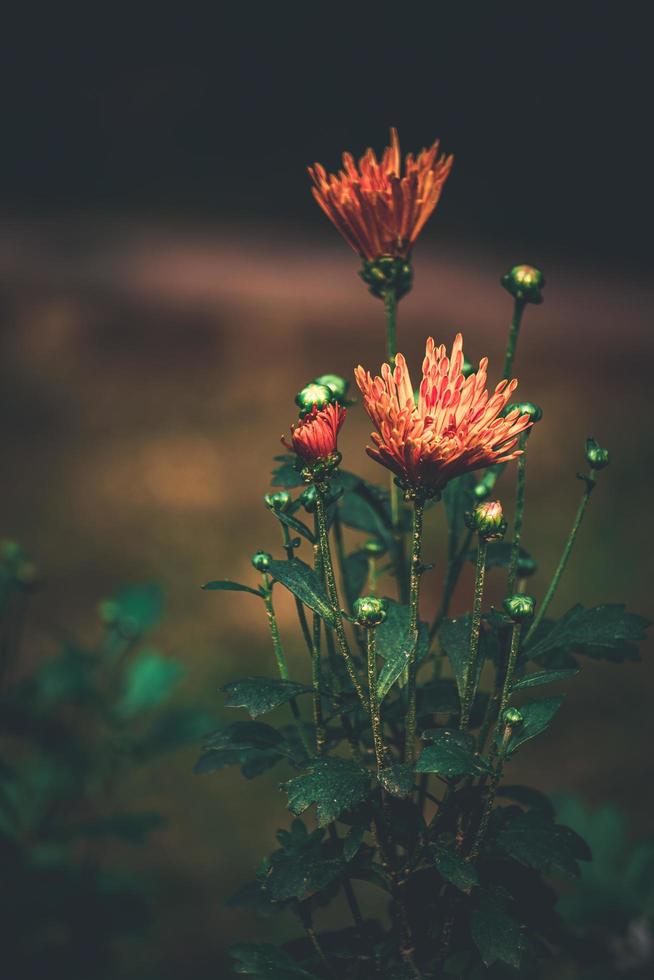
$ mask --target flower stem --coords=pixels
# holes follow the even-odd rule
[[[515,357],[522,319],[526,304],[525,300],[515,299],[513,317],[511,322],[505,355],[503,374],[503,379],[509,379],[512,369]]]
[[[322,680],[321,657],[321,620],[317,613],[313,614],[313,633],[311,647],[312,679],[312,693],[313,711],[316,739],[316,753],[321,756],[325,743],[325,733],[322,706]],[[314,568],[319,579],[323,580],[323,569],[319,546],[314,544]]]
[[[525,638],[526,643],[533,636],[541,622],[556,592],[560,580],[568,561],[574,545],[575,540],[583,519],[591,494],[596,482],[596,472],[591,470],[588,476],[584,476],[585,490],[558,565],[544,599]]]
[[[520,647],[520,639],[522,627],[521,623],[517,622],[513,624],[511,636],[509,655],[499,703],[497,720],[491,746],[491,762],[498,750],[498,741],[504,712],[508,705],[510,697],[514,674]],[[483,752],[483,743],[479,749]]]
[[[372,732],[378,774],[384,767],[384,755],[379,702],[377,692],[376,642],[376,628],[366,629],[367,647],[368,694]]]
[[[484,807],[478,829],[470,852],[467,857],[467,861],[475,861],[479,855],[485,838],[498,786],[502,777],[506,753],[512,732],[512,726],[505,725],[498,753],[497,762],[490,781]]]
[[[421,551],[424,509],[424,501],[417,497],[414,501],[413,513],[411,555],[410,562],[410,589],[409,600],[410,618],[409,633],[412,646],[408,667],[408,682],[407,686],[408,702],[406,725],[405,750],[405,762],[412,765],[415,754],[416,718],[416,692],[418,621],[419,613],[420,583],[423,570],[421,558]]]
[[[485,570],[487,547],[487,541],[480,535],[478,547],[475,576],[474,599],[468,662],[465,677],[464,691],[461,708],[460,730],[466,732],[470,723],[470,717],[476,691],[478,676],[479,642],[480,637],[482,604],[485,578]]]
[[[349,676],[363,706],[368,711],[368,702],[353,662],[344,627],[337,589],[328,536],[325,508],[325,493],[316,484],[316,515],[319,533],[319,546],[328,594],[334,615],[334,628],[340,653],[345,663]]]
[[[383,296],[384,308],[386,323],[386,347],[387,357],[390,364],[391,368],[395,368],[395,359],[397,352],[397,294],[394,286],[389,286],[384,291]]]
[[[391,473],[389,479],[391,518],[393,537],[395,544],[394,564],[401,602],[407,601],[404,594],[404,544],[401,526],[401,507],[400,492]],[[386,327],[386,356],[389,364],[394,370],[397,351],[397,293],[395,287],[391,286],[384,290],[383,296]]]
[[[513,539],[511,547],[507,593],[510,597],[515,591],[519,558],[521,537],[525,503],[526,467],[526,449],[527,433],[523,433],[520,439],[520,447],[523,451],[522,455],[518,458],[517,469],[516,494],[516,502]]]

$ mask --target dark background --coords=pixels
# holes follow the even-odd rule
[[[264,673],[270,666],[264,624],[244,597],[207,596],[197,585],[216,576],[250,581],[248,555],[258,547],[277,548],[277,535],[260,504],[278,437],[293,418],[292,396],[308,379],[329,369],[348,375],[359,360],[374,368],[383,358],[381,307],[356,279],[357,260],[318,211],[308,191],[305,165],[317,159],[333,170],[343,149],[383,148],[394,124],[407,151],[439,138],[456,163],[441,202],[416,251],[416,285],[401,307],[400,344],[416,365],[427,333],[447,342],[462,327],[471,360],[488,353],[498,375],[511,305],[496,280],[516,260],[541,263],[548,278],[544,306],[528,311],[516,365],[522,395],[542,404],[546,416],[531,440],[526,542],[542,561],[533,589],[542,596],[577,504],[584,437],[592,433],[613,451],[556,604],[560,613],[573,602],[623,601],[645,615],[650,609],[651,374],[653,293],[651,283],[651,83],[647,35],[635,5],[470,3],[451,10],[441,4],[220,6],[176,12],[104,5],[83,9],[36,6],[3,22],[0,272],[1,290],[0,436],[3,444],[2,527],[36,555],[49,585],[34,603],[35,630],[25,666],[49,653],[48,632],[54,622],[92,635],[95,603],[124,580],[160,579],[169,595],[169,617],[158,641],[188,667],[183,696],[221,710],[217,688],[236,673]],[[225,947],[236,937],[287,937],[293,922],[260,922],[223,906],[224,897],[249,876],[287,818],[275,774],[245,785],[237,773],[199,779],[190,775],[195,753],[190,750],[137,776],[123,791],[125,804],[160,808],[169,824],[145,849],[118,857],[153,878],[155,926],[146,943],[125,952],[125,976],[219,976]],[[651,833],[651,667],[588,664],[552,733],[515,761],[515,780],[625,806],[637,834]],[[369,425],[354,408],[342,443],[348,467],[380,478],[362,452]],[[280,601],[280,617],[296,672],[308,669],[292,631],[292,609]],[[433,527],[429,546],[441,561],[443,528]],[[437,566],[426,605],[433,608],[440,574]],[[498,488],[510,505],[512,480]],[[466,579],[457,606],[469,602]]]

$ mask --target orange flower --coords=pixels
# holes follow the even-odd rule
[[[385,149],[379,163],[372,149],[368,149],[357,165],[350,153],[343,153],[343,171],[329,175],[319,163],[307,169],[314,183],[312,190],[315,199],[352,248],[364,258],[371,261],[386,256],[406,258],[437,203],[453,162],[453,156],[438,156],[439,141],[429,149],[423,149],[416,158],[410,152],[405,159],[405,174],[401,177],[401,158],[397,131],[393,128],[391,132],[391,145]]]
[[[346,416],[346,411],[339,403],[332,403],[321,409],[316,406],[296,425],[291,425],[290,444],[284,435],[281,440],[284,446],[297,454],[305,464],[310,465],[329,459],[337,450],[337,438]]]
[[[382,376],[374,378],[360,366],[354,371],[357,383],[363,395],[365,408],[378,431],[371,434],[375,447],[367,447],[368,454],[398,476],[404,486],[438,492],[453,478],[466,472],[515,459],[522,450],[514,450],[518,435],[531,425],[530,416],[515,409],[504,417],[500,416],[517,385],[517,380],[499,382],[491,397],[486,389],[488,359],[482,358],[477,373],[464,378],[462,371],[463,360],[462,335],[457,334],[449,359],[444,346],[436,347],[432,337],[427,340],[422,379],[417,405],[404,356],[398,353],[394,372],[387,363],[381,369]]]

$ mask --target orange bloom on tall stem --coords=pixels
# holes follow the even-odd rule
[[[457,334],[449,359],[443,344],[437,348],[432,338],[427,340],[422,379],[417,404],[403,354],[397,354],[394,372],[387,363],[382,366],[381,377],[373,377],[360,366],[354,371],[357,383],[363,395],[364,407],[378,430],[371,435],[375,446],[366,447],[368,454],[399,477],[402,484],[409,488],[440,492],[450,480],[464,473],[517,458],[523,451],[514,449],[519,435],[531,425],[530,417],[516,409],[504,417],[500,416],[517,386],[517,380],[501,380],[491,397],[486,389],[488,358],[483,358],[476,373],[464,378],[462,368],[464,359],[462,335]]]
[[[337,174],[328,174],[323,166],[317,163],[308,169],[314,184],[312,191],[317,202],[352,248],[364,258],[371,261],[383,256],[407,258],[420,232],[436,206],[453,162],[453,156],[438,155],[439,141],[429,149],[424,149],[415,157],[410,152],[406,157],[403,177],[398,132],[393,128],[391,132],[391,142],[378,162],[373,150],[369,148],[357,164],[350,153],[343,153],[343,169]]]
[[[296,425],[291,426],[290,443],[284,435],[281,440],[284,446],[297,454],[304,463],[310,466],[320,461],[328,460],[337,450],[337,438],[346,416],[346,410],[339,403],[332,403],[321,409],[315,407]]]

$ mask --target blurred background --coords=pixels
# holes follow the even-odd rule
[[[220,576],[255,583],[248,556],[258,548],[277,549],[279,531],[261,503],[280,436],[294,418],[293,394],[317,374],[379,366],[384,352],[382,308],[357,278],[358,261],[312,201],[305,166],[316,160],[335,170],[343,150],[382,149],[394,124],[406,151],[440,139],[456,165],[415,253],[415,286],[400,308],[399,346],[417,367],[427,334],[447,343],[462,329],[470,361],[487,354],[498,377],[512,303],[497,281],[514,262],[537,263],[546,273],[545,303],[527,310],[516,364],[521,396],[542,405],[545,414],[530,443],[524,543],[541,563],[532,588],[543,595],[580,497],[584,439],[591,434],[612,451],[612,467],[602,475],[555,607],[625,601],[633,612],[651,613],[650,437],[652,332],[650,94],[649,54],[636,9],[618,14],[614,4],[536,5],[501,3],[448,10],[441,5],[258,5],[167,13],[102,6],[69,11],[39,5],[3,25],[0,268],[1,531],[34,556],[45,583],[31,598],[30,627],[18,673],[28,673],[53,652],[52,637],[65,628],[90,645],[98,630],[97,604],[125,582],[157,580],[167,593],[166,618],[156,631],[156,643],[186,668],[176,697],[225,718],[219,686],[235,675],[265,673],[271,661],[261,609],[251,597],[201,593],[201,583]],[[141,848],[119,847],[114,859],[151,882],[152,924],[142,938],[117,949],[120,977],[201,978],[223,974],[225,947],[236,938],[285,938],[295,930],[293,921],[257,922],[248,911],[224,908],[224,898],[251,875],[287,818],[277,770],[249,783],[234,769],[215,776],[193,776],[197,747],[191,744],[120,783],[122,805],[159,811],[167,821]],[[644,649],[642,663],[619,666],[589,662],[549,735],[515,761],[514,781],[623,806],[638,837],[652,832],[651,690],[654,671]],[[346,467],[373,479],[382,476],[362,452],[370,426],[357,405],[341,439]],[[444,528],[434,519],[427,545],[438,567],[424,582],[428,613],[435,605],[442,569]],[[280,622],[297,674],[309,674],[294,628],[292,606],[279,597]],[[459,611],[469,604],[469,575],[456,598]],[[512,501],[512,480],[505,477],[498,494]]]

